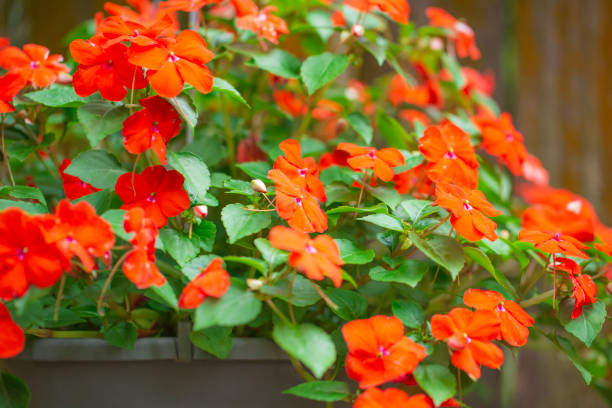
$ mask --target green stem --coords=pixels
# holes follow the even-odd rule
[[[232,177],[235,177],[236,153],[235,139],[231,127],[231,123],[225,95],[221,95],[221,101],[223,113],[224,121],[224,129],[226,144],[230,165],[230,170]]]
[[[554,294],[555,290],[554,289],[542,293],[524,301],[520,302],[521,307],[526,308],[546,301],[552,298]]]
[[[1,143],[3,159],[6,163],[6,165],[8,172],[9,177],[12,185],[15,186],[15,183],[10,164],[10,161],[5,147],[5,143],[4,120],[4,116],[3,112],[0,116],[1,141]]]
[[[292,324],[290,320],[283,314],[273,302],[270,298],[266,298],[265,301],[272,310],[286,323],[290,325]]]
[[[42,329],[26,329],[25,332],[26,334],[31,335],[42,338],[104,338],[103,334],[97,331],[65,331]]]

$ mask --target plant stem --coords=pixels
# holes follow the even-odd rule
[[[308,382],[315,381],[315,379],[303,366],[298,360],[291,356],[289,356],[290,361],[292,365],[296,371],[304,380]]]
[[[235,175],[236,153],[235,138],[231,127],[231,123],[226,99],[224,95],[221,95],[221,101],[223,113],[224,121],[224,129],[226,144],[230,165],[230,171],[233,178]]]
[[[528,307],[541,303],[548,300],[549,299],[554,296],[554,294],[555,290],[554,289],[542,293],[524,301],[520,302],[521,307],[525,308]]]
[[[364,176],[363,176],[361,188],[356,208],[358,208],[360,207],[364,192],[367,179],[367,169],[364,169]],[[355,213],[355,217],[357,214],[358,213]]]
[[[300,140],[301,140],[303,135],[306,131],[311,120],[312,116],[310,109],[309,111],[304,117],[301,122],[299,127],[295,133],[293,137],[299,141]]]
[[[272,310],[286,323],[291,325],[292,324],[289,320],[277,307],[270,298],[266,298],[265,301]]]
[[[6,165],[8,172],[9,177],[12,185],[15,186],[15,183],[10,164],[10,162],[5,146],[4,120],[4,115],[2,112],[0,115],[0,121],[1,143],[3,159],[6,163]]]
[[[42,338],[104,338],[103,334],[97,331],[65,331],[42,329],[26,329],[25,332],[26,334],[31,335]]]
[[[63,274],[62,275],[59,286],[56,300],[54,309],[53,320],[56,321],[58,320],[60,306],[63,295],[66,280],[66,276],[67,275]]]
[[[131,252],[126,252],[116,263],[109,275],[105,283],[97,302],[97,310],[99,315],[102,316],[105,314],[102,308],[102,303],[104,299],[105,294],[109,287],[113,277],[119,267],[125,260],[130,253]]]
[[[338,306],[327,296],[319,286],[314,283],[315,282],[310,281],[313,286],[319,295],[324,301],[328,306],[334,310],[338,310]]]
[[[293,289],[297,271],[294,269],[291,280],[290,284],[288,300],[288,308],[290,317],[293,324],[296,324],[296,321],[293,309],[292,299],[293,295]]]
[[[450,219],[451,215],[450,213],[448,216],[443,219],[440,220],[437,224],[426,230],[422,236],[420,237],[425,237],[427,236],[447,222]]]

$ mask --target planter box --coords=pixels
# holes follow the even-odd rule
[[[176,407],[229,408],[309,408],[324,407],[325,404],[281,394],[282,391],[303,382],[295,372],[285,353],[273,343],[264,339],[250,338],[235,338],[231,355],[225,360],[220,360],[176,338],[139,339],[132,350],[117,348],[102,340],[94,339],[42,339],[29,342],[27,349],[17,358],[0,362],[2,368],[24,380],[30,388],[32,396],[31,407],[85,407],[89,408],[134,407],[163,408]]]

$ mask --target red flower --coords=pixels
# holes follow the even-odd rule
[[[44,237],[38,218],[32,217],[20,209],[10,208],[0,212],[0,300],[10,300],[24,295],[30,283],[42,288],[50,287],[58,281],[63,271],[68,266],[66,261],[55,245],[48,244]]]
[[[411,396],[398,389],[390,388],[383,390],[376,388],[371,388],[359,395],[359,396],[355,401],[353,408],[430,408],[434,405],[431,405],[427,397],[423,394]]]
[[[498,340],[504,339],[509,344],[516,347],[523,346],[527,341],[529,333],[528,327],[530,327],[534,324],[534,320],[514,301],[505,299],[501,294],[495,291],[475,289],[469,289],[464,293],[463,300],[465,304],[478,310],[489,310],[495,312],[499,319],[501,325]]]
[[[479,92],[487,96],[492,96],[495,88],[495,79],[492,72],[488,71],[483,74],[473,68],[467,67],[462,67],[461,71],[466,83],[462,90],[465,95],[470,96],[475,91]]]
[[[236,10],[236,16],[240,17],[248,15],[255,14],[258,12],[258,8],[256,4],[251,0],[230,0]]]
[[[82,181],[77,177],[65,173],[66,168],[71,164],[71,160],[65,158],[58,169],[63,183],[63,187],[66,197],[71,200],[77,199],[86,195],[88,195],[101,190],[90,185]]]
[[[348,354],[346,358],[346,369],[349,377],[359,382],[361,388],[371,388],[387,382],[395,380],[413,371],[421,360],[427,355],[424,347],[404,336],[404,325],[397,317],[375,316],[368,319],[356,320],[345,324],[342,330],[343,335],[348,347]]]
[[[0,66],[10,72],[17,73],[26,81],[37,87],[46,87],[54,83],[60,75],[69,73],[70,69],[65,65],[61,64],[63,57],[58,54],[49,55],[49,49],[39,45],[31,44],[25,44],[22,50],[13,46],[6,47],[0,51]]]
[[[25,335],[23,331],[12,319],[7,307],[2,303],[0,303],[0,359],[5,359],[15,357],[23,351],[25,343]]]
[[[85,97],[99,91],[102,97],[111,101],[119,101],[126,97],[128,89],[142,89],[147,85],[142,69],[129,63],[127,57],[127,46],[121,42],[108,47],[104,47],[104,39],[100,36],[96,36],[87,41],[79,39],[74,41],[70,44],[70,50],[73,57],[79,65],[73,77],[74,90],[80,96]]]
[[[265,161],[269,158],[266,153],[262,151],[258,144],[260,138],[259,134],[255,133],[251,133],[249,136],[239,142],[237,149],[236,159],[238,163],[250,162],[255,161]]]
[[[161,9],[172,11],[197,12],[198,11],[207,5],[216,3],[220,3],[224,0],[167,0],[159,3],[160,10]]]
[[[466,239],[472,242],[478,241],[485,237],[491,241],[497,240],[497,235],[495,231],[497,224],[486,216],[492,217],[500,215],[501,211],[496,210],[487,200],[483,193],[478,190],[467,190],[455,185],[443,185],[439,184],[436,188],[436,199],[435,203],[451,212],[451,223],[457,232]]]
[[[242,29],[251,31],[273,43],[278,45],[278,39],[280,34],[288,34],[289,30],[284,20],[277,16],[270,14],[278,10],[276,6],[268,6],[260,10],[255,7],[250,14],[239,15],[236,21],[236,26]]]
[[[1,77],[0,78],[0,114],[5,113],[12,112],[15,110],[11,103],[14,98],[25,86],[27,82],[19,73],[8,73]]]
[[[413,195],[423,197],[427,197],[434,194],[435,185],[431,181],[425,174],[425,164],[421,164],[409,170],[396,174],[393,179],[395,189],[401,194],[407,194],[412,192]]]
[[[491,116],[482,114],[474,117],[474,123],[480,128],[482,135],[482,146],[486,152],[499,158],[509,169],[515,175],[521,175],[524,163],[527,157],[527,151],[523,143],[523,137],[521,133],[517,131],[512,123],[512,117],[507,113],[502,113],[498,119]]]
[[[347,159],[349,165],[353,170],[372,169],[375,176],[386,182],[391,181],[394,176],[393,167],[401,166],[405,164],[405,160],[403,156],[397,149],[391,148],[386,148],[378,150],[372,147],[363,147],[349,143],[339,143],[338,149],[348,152],[351,157]]]
[[[304,98],[286,90],[279,90],[274,92],[273,96],[275,102],[281,110],[291,116],[295,117],[304,116],[308,111],[308,107],[306,103]]]
[[[426,173],[433,182],[452,182],[462,187],[473,189],[477,188],[478,176],[477,169],[479,165],[468,134],[452,123],[447,122],[439,126],[432,126],[426,129],[423,136],[419,141],[419,150],[429,162],[426,167]]]
[[[549,175],[548,171],[544,168],[542,164],[538,158],[530,154],[528,154],[523,163],[521,175],[528,181],[535,184],[539,186],[548,186],[549,182]]]
[[[329,100],[320,100],[312,112],[312,117],[322,122],[322,133],[321,137],[325,140],[335,139],[346,127],[346,122],[342,117],[343,107],[339,103]]]
[[[310,193],[304,188],[292,182],[281,170],[273,169],[268,172],[268,178],[274,181],[276,190],[276,208],[280,217],[288,221],[289,225],[293,228],[300,231],[308,233],[313,232],[324,232],[327,228],[328,223],[326,214],[321,209],[315,196]]]
[[[178,95],[183,89],[185,81],[200,92],[206,94],[211,92],[213,84],[213,76],[209,69],[204,65],[212,60],[214,55],[207,47],[206,41],[194,30],[184,30],[175,38],[164,38],[158,41],[158,44],[150,46],[140,46],[136,44],[131,46],[128,53],[130,63],[147,69],[147,77],[152,87],[160,96],[172,98]]]
[[[189,309],[197,308],[207,297],[211,297],[220,298],[226,293],[230,285],[230,276],[223,267],[223,262],[221,258],[214,258],[211,262],[205,269],[184,288],[180,296],[178,304],[180,308]]]
[[[280,143],[279,147],[286,156],[278,156],[274,164],[274,169],[280,170],[294,183],[305,189],[320,201],[325,203],[326,199],[325,188],[323,184],[319,179],[319,171],[315,159],[311,157],[301,158],[301,148],[299,142],[293,139],[287,139]]]
[[[447,341],[448,345],[452,352],[451,362],[456,367],[464,371],[474,380],[480,378],[481,373],[480,364],[492,368],[499,368],[505,359],[502,349],[490,342],[498,337],[500,329],[500,323],[496,314],[489,310],[478,310],[474,312],[463,308],[454,308],[446,315],[437,314],[432,317],[431,328],[434,338]]]
[[[457,55],[461,58],[469,57],[474,60],[478,60],[480,58],[481,54],[476,45],[474,32],[468,25],[458,20],[454,17],[444,10],[436,7],[430,7],[426,9],[426,14],[429,19],[431,25],[448,29],[452,31],[451,38],[453,41],[454,39]]]
[[[565,258],[557,258],[555,267],[569,273],[569,278],[573,286],[573,291],[572,296],[575,300],[575,304],[571,316],[572,320],[578,318],[582,313],[583,307],[596,302],[597,287],[592,278],[586,274],[582,274],[580,266],[573,260]]]
[[[133,154],[139,154],[149,149],[153,150],[162,164],[166,165],[166,147],[169,141],[180,133],[182,121],[176,109],[168,102],[164,99],[158,96],[154,96],[140,100],[140,104],[145,108],[134,113],[124,121],[122,131],[124,138],[124,145],[127,151]]]
[[[350,159],[350,154],[342,150],[335,149],[330,153],[324,153],[319,159],[318,167],[321,171],[326,169],[332,166],[349,166],[347,161],[349,157]]]
[[[129,252],[128,252],[122,269],[126,277],[140,289],[145,289],[151,286],[162,286],[166,283],[166,279],[159,271],[155,263],[155,244],[158,234],[158,230],[152,219],[146,218],[145,211],[139,207],[135,207],[126,212],[124,219],[124,230],[129,233],[134,232],[134,235],[130,241],[135,247]]]
[[[323,280],[326,276],[330,278],[336,287],[340,286],[342,282],[342,274],[341,267],[344,263],[340,257],[340,253],[336,242],[330,237],[326,235],[320,235],[312,239],[306,234],[283,226],[276,226],[270,230],[270,242],[274,247],[291,252],[289,259],[289,264],[295,267],[304,273],[309,279],[316,280]]]
[[[429,73],[426,68],[419,64],[414,67],[423,79],[423,84],[411,86],[407,83],[403,76],[396,74],[391,81],[389,93],[389,100],[396,107],[403,103],[424,107],[427,106],[434,106],[441,107],[444,103],[443,93],[439,84]]]
[[[139,174],[127,173],[120,176],[116,183],[115,190],[123,202],[122,209],[130,209],[136,207],[142,207],[147,217],[152,219],[159,229],[166,224],[167,218],[177,216],[189,207],[190,201],[187,192],[183,189],[184,177],[178,172],[174,170],[166,170],[162,165],[148,167]]]
[[[78,256],[87,271],[91,271],[95,266],[92,257],[101,257],[111,250],[115,242],[114,234],[111,226],[108,222],[97,215],[95,209],[88,203],[84,201],[74,204],[64,199],[58,205],[53,215],[44,216],[41,220],[45,237],[48,242],[56,245],[66,258],[70,259],[74,256]]]
[[[347,25],[346,20],[344,14],[341,10],[336,10],[331,16],[331,21],[333,26],[336,27],[344,27]]]
[[[351,7],[364,12],[368,12],[376,8],[383,12],[387,13],[394,21],[404,24],[408,24],[409,18],[410,8],[407,0],[344,0],[344,4]]]
[[[172,27],[174,22],[169,15],[165,15],[161,19],[153,21],[151,24],[145,25],[135,21],[127,20],[121,17],[112,16],[103,20],[97,30],[108,40],[103,44],[105,48],[118,43],[124,42],[128,42],[142,46],[155,45],[159,37],[165,34],[172,35]]]
[[[10,45],[10,40],[8,38],[4,37],[0,37],[0,49],[2,49]]]

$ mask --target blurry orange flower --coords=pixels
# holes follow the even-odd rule
[[[167,0],[159,3],[158,5],[160,9],[164,10],[175,11],[194,12],[198,11],[207,5],[216,3],[220,3],[224,0]]]
[[[534,155],[528,154],[523,163],[521,175],[528,181],[536,185],[541,186],[548,186],[549,182],[549,175],[548,171],[544,168],[540,160]]]
[[[407,24],[409,20],[410,8],[407,0],[344,0],[344,4],[363,12],[369,12],[372,10],[377,8],[381,11],[386,13],[395,21],[403,24]]]
[[[469,56],[472,60],[477,60],[480,58],[481,54],[476,45],[474,31],[466,24],[458,20],[443,9],[435,7],[430,7],[426,9],[426,15],[430,20],[430,25],[445,28],[451,30],[452,33],[450,38],[454,41],[457,54],[461,59]]]
[[[221,258],[214,258],[206,268],[183,289],[179,299],[178,306],[184,309],[192,309],[196,308],[208,297],[220,298],[226,293],[230,285],[230,276],[223,267],[223,262]]]
[[[425,164],[421,164],[411,169],[397,174],[396,174],[393,179],[395,189],[401,194],[407,194],[412,192],[413,195],[421,197],[427,197],[434,194],[435,185],[425,174]]]
[[[251,13],[247,14],[240,14],[236,21],[236,26],[242,29],[251,31],[263,38],[275,44],[278,44],[279,35],[289,33],[288,27],[284,20],[277,16],[270,13],[277,11],[277,6],[269,6],[265,7],[260,10],[255,6]]]
[[[359,396],[355,401],[353,408],[389,408],[393,407],[400,408],[431,408],[432,406],[429,402],[428,398],[423,394],[419,394],[414,396],[410,396],[403,391],[398,389],[390,388],[383,390],[376,388],[370,388],[359,395]]]
[[[312,112],[312,117],[322,122],[323,126],[322,139],[329,140],[336,138],[346,127],[347,123],[342,117],[343,107],[339,103],[328,100],[320,100]]]
[[[497,118],[484,114],[477,115],[473,119],[474,123],[478,126],[482,134],[482,146],[486,152],[499,158],[501,162],[505,164],[514,175],[522,175],[523,165],[527,157],[527,151],[523,143],[523,137],[521,133],[516,130],[512,122],[512,117],[507,113],[503,113]]]
[[[25,344],[25,335],[23,331],[12,319],[9,311],[3,303],[0,303],[0,359],[5,359],[14,357],[23,351]]]
[[[298,95],[290,91],[284,90],[279,90],[274,92],[273,96],[276,103],[280,109],[291,116],[295,117],[304,116],[309,110],[304,97]]]
[[[386,182],[391,181],[395,175],[392,168],[406,164],[402,154],[397,149],[393,148],[376,149],[372,147],[364,147],[349,143],[340,143],[337,148],[350,154],[351,157],[347,159],[349,166],[355,170],[363,170],[372,169],[375,176]]]

